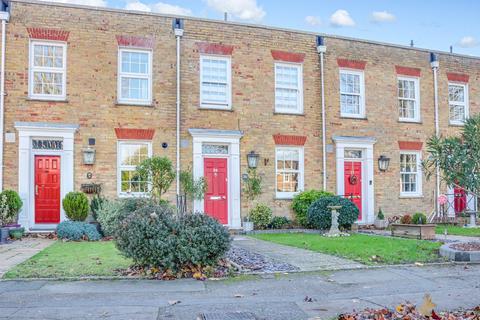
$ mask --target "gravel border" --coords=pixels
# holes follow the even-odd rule
[[[287,263],[277,261],[266,257],[260,254],[233,245],[227,253],[226,257],[232,264],[238,268],[240,273],[249,273],[253,272],[258,273],[265,273],[288,272],[293,272],[301,270],[297,267]]]

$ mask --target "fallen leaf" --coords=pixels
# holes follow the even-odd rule
[[[421,305],[418,309],[418,310],[421,315],[430,317],[432,316],[432,312],[436,305],[436,304],[433,303],[430,294],[425,294],[423,301]]]
[[[415,262],[415,265],[418,266],[424,266],[424,264],[419,262]]]

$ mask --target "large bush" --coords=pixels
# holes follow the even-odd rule
[[[229,249],[230,238],[227,230],[214,219],[205,215],[196,214],[177,217],[168,206],[150,205],[137,210],[122,221],[116,234],[116,243],[119,250],[127,257],[131,258],[136,265],[144,267],[154,267],[175,272],[179,271],[184,267],[203,267],[215,264],[225,253]]]
[[[102,232],[105,236],[114,236],[120,222],[136,210],[144,206],[151,204],[151,200],[144,198],[126,198],[121,200],[109,201],[105,201],[101,204],[99,209],[97,211],[97,220],[100,224]]]
[[[82,192],[69,192],[65,197],[62,202],[63,207],[67,216],[70,220],[77,221],[85,221],[88,215],[89,211],[89,204],[87,196]]]
[[[66,221],[59,223],[56,230],[58,238],[67,240],[78,241],[83,239],[91,241],[97,241],[101,239],[101,236],[94,225],[89,224],[84,222],[76,221]]]
[[[250,221],[252,221],[256,229],[263,229],[267,228],[272,218],[272,212],[271,208],[264,204],[258,204],[250,211],[249,216]]]
[[[324,230],[331,228],[331,209],[327,208],[330,206],[343,206],[337,211],[339,214],[338,220],[339,226],[349,230],[354,221],[358,221],[359,211],[355,204],[347,199],[337,196],[324,196],[326,197],[321,197],[312,204],[308,210],[308,223],[313,227],[317,229]]]
[[[332,193],[320,190],[307,190],[296,195],[293,199],[292,204],[292,208],[295,214],[295,218],[298,224],[304,227],[310,227],[307,216],[310,205],[321,197],[326,196],[332,196]]]
[[[281,229],[290,224],[290,220],[286,217],[280,216],[276,216],[272,218],[269,224],[269,227],[272,229]]]

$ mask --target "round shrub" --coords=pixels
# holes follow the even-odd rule
[[[8,208],[11,216],[14,217],[17,215],[21,208],[23,204],[23,203],[20,197],[16,191],[12,190],[4,190],[4,191],[0,193],[0,197],[6,196],[6,205],[8,205]]]
[[[411,215],[407,214],[401,217],[400,222],[402,224],[412,224],[412,219]]]
[[[420,212],[416,212],[412,217],[412,223],[415,224],[426,224],[427,222],[427,218],[425,214]]]
[[[228,230],[215,219],[205,214],[192,214],[184,215],[179,218],[179,223],[180,231],[177,240],[177,250],[178,264],[181,266],[191,265],[200,266],[214,266],[218,261],[228,250],[230,246],[230,236]]]
[[[322,230],[328,230],[331,226],[331,209],[327,208],[330,206],[343,206],[338,211],[339,215],[338,220],[339,226],[346,229],[350,228],[352,224],[358,220],[359,212],[357,206],[347,199],[337,196],[324,196],[315,201],[308,209],[308,224],[315,228]]]
[[[132,259],[136,265],[144,267],[154,267],[164,270],[178,271],[185,267],[197,266],[202,267],[213,265],[221,258],[228,249],[230,244],[230,239],[228,231],[214,219],[206,215],[196,214],[175,216],[169,206],[157,205],[148,205],[137,210],[122,221],[117,232],[116,245],[123,255]]]
[[[269,227],[273,229],[280,229],[284,227],[289,224],[290,224],[290,220],[286,217],[285,217],[276,216],[272,218],[270,222]]]
[[[295,214],[295,218],[298,224],[304,227],[309,227],[308,220],[308,209],[310,205],[321,197],[326,196],[332,196],[332,193],[320,190],[307,190],[296,195],[293,199],[292,204],[292,208]]]
[[[56,230],[58,238],[67,240],[78,241],[83,239],[91,241],[97,241],[101,239],[101,235],[97,230],[95,226],[84,222],[76,221],[66,221],[59,223]]]
[[[70,220],[77,221],[85,221],[88,215],[89,211],[89,204],[87,196],[82,192],[69,192],[65,197],[62,202],[63,207],[67,216]]]
[[[272,218],[272,212],[271,208],[264,204],[258,204],[250,211],[249,215],[250,221],[252,221],[256,229],[263,229],[267,228]]]

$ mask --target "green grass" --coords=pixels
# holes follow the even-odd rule
[[[7,279],[18,278],[42,278],[65,277],[96,276],[113,276],[118,275],[117,269],[126,269],[131,263],[131,261],[123,257],[116,248],[113,241],[87,242],[66,242],[58,241],[31,258],[8,271],[3,277]]]
[[[447,234],[450,235],[459,235],[463,236],[480,237],[480,228],[465,228],[461,226],[449,225],[437,225],[436,228],[436,234],[442,234],[443,236],[445,228],[447,228]]]
[[[314,251],[338,256],[361,262],[368,265],[385,264],[399,264],[419,262],[432,262],[440,260],[438,253],[441,243],[428,241],[365,235],[357,234],[353,234],[349,237],[333,238],[329,238],[316,234],[310,234],[298,233],[296,234],[260,234],[252,236],[259,239]]]

